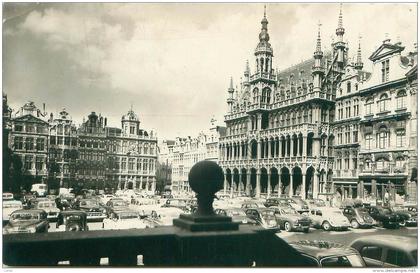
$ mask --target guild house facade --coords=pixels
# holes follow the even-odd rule
[[[411,181],[418,180],[410,174],[417,161],[415,145],[417,133],[413,126],[417,120],[416,111],[417,72],[416,53],[412,52],[406,56],[402,56],[403,46],[386,41],[370,57],[375,70],[369,72],[362,69],[360,40],[355,64],[348,55],[348,45],[344,41],[345,30],[340,7],[335,40],[331,46],[331,50],[324,52],[321,48],[320,28],[314,46],[313,57],[278,73],[273,68],[273,50],[269,42],[268,21],[264,12],[257,46],[254,52],[255,64],[252,71],[248,62],[239,88],[234,88],[232,78],[228,90],[228,113],[224,116],[227,129],[226,136],[221,138],[219,144],[220,158],[219,162],[225,173],[224,192],[229,193],[263,196],[284,195],[326,199],[332,195],[338,195],[342,198],[362,198],[369,194],[383,199],[387,190],[390,196],[398,191],[406,195]],[[372,110],[366,115],[366,98]],[[379,133],[386,130],[386,137]],[[370,145],[367,150],[366,143]]]

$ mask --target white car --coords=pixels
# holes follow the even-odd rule
[[[7,201],[3,201],[3,222],[8,222],[11,214],[15,211],[23,208],[22,202],[21,201],[13,200],[9,200]]]
[[[178,208],[172,207],[159,207],[161,208],[157,208],[154,210],[146,212],[146,215],[148,215],[150,219],[154,220],[157,225],[160,226],[172,226],[173,224],[173,220],[179,218],[180,214],[184,213],[184,211]]]
[[[110,199],[115,197],[114,195],[110,194],[105,194],[101,196],[100,199],[100,200],[102,204],[106,204]]]
[[[54,201],[46,200],[45,201],[41,201],[37,203],[35,208],[38,209],[44,210],[47,214],[47,219],[50,220],[56,220],[58,217],[58,213],[59,215],[60,211],[57,207],[55,202]]]
[[[312,221],[312,225],[316,228],[322,228],[327,231],[335,229],[347,230],[351,226],[349,220],[345,217],[343,213],[340,209],[336,208],[324,207],[318,207],[320,208],[311,209],[309,213],[309,217]]]
[[[107,230],[113,230],[134,229],[138,229],[151,228],[155,227],[155,223],[146,219],[141,219],[139,213],[135,211],[127,210],[129,211],[120,211],[113,214],[112,218],[108,218],[103,220],[103,228]]]

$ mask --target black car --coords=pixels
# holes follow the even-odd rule
[[[290,245],[293,247],[304,256],[310,259],[313,267],[365,267],[366,265],[364,261],[358,252],[358,251],[353,248],[336,243],[332,242],[324,241],[310,241],[306,240],[306,241],[291,242]]]
[[[72,210],[66,210],[68,211],[64,211],[60,212],[56,225],[57,230],[60,231],[88,231],[87,218],[87,213],[83,211]]]
[[[406,226],[417,226],[417,214],[416,210],[415,212],[407,210],[405,207],[400,206],[396,206],[390,208],[392,212],[393,212],[399,216],[401,219],[402,217],[402,221],[401,225]]]
[[[370,216],[368,210],[364,208],[358,207],[357,208],[353,207],[347,207],[343,209],[343,213],[348,219],[351,225],[351,227],[355,229],[360,228],[369,228],[373,227],[376,223],[374,219]]]
[[[75,209],[80,210],[86,212],[87,216],[87,220],[90,222],[96,222],[96,221],[100,222],[107,217],[107,212],[106,207],[101,204],[97,199],[89,198],[90,199],[85,199],[79,200],[81,201],[77,203],[77,207],[75,207]]]
[[[252,209],[247,209],[245,212],[248,218],[252,219],[252,220],[256,221],[256,223],[266,229],[272,230],[275,231],[280,231],[280,226],[279,226],[275,216],[275,212],[273,210],[265,208],[250,208]]]
[[[403,221],[403,219],[397,214],[391,211],[391,209],[385,207],[375,206],[370,206],[369,208],[368,206],[369,215],[376,221],[381,223],[383,227],[388,228],[398,228]]]
[[[289,201],[285,198],[268,198],[264,204],[266,207],[279,206],[290,206],[289,203]]]

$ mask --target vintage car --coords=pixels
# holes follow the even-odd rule
[[[63,211],[59,213],[58,219],[56,225],[56,231],[88,231],[87,218],[87,213],[83,211],[75,210],[66,210],[68,211]]]
[[[96,222],[96,221],[100,222],[106,218],[107,216],[107,211],[106,207],[101,204],[97,199],[90,198],[88,199],[83,199],[78,202],[78,208],[75,208],[82,211],[83,211],[87,213],[87,218],[88,222]]]
[[[342,211],[337,208],[324,207],[326,208],[318,208],[310,210],[309,216],[312,221],[313,227],[318,228],[322,228],[326,231],[334,230],[346,230],[350,227],[350,223],[348,219],[344,216]]]
[[[376,221],[380,223],[383,227],[388,228],[396,228],[400,227],[400,224],[404,221],[399,215],[395,213],[389,208],[377,206],[370,206],[368,209],[370,216]]]
[[[401,206],[393,206],[395,207],[390,207],[391,211],[398,215],[401,219],[402,217],[402,223],[401,221],[400,225],[405,226],[417,226],[417,210],[415,211],[411,211],[406,208],[407,207]]]
[[[147,218],[141,219],[141,218],[138,212],[131,210],[125,211],[119,211],[114,213],[111,218],[104,219],[102,226],[104,229],[109,230],[135,229],[152,228],[156,226],[156,223],[152,221]]]
[[[275,216],[275,212],[273,210],[265,208],[251,208],[246,210],[245,212],[249,219],[255,220],[257,224],[261,226],[265,229],[267,229],[275,231],[275,232],[280,231],[280,228],[278,224]]]
[[[232,218],[232,221],[241,223],[242,224],[256,224],[256,221],[249,218],[243,210],[238,208],[223,208],[225,209],[218,208],[220,209],[215,209],[215,212],[217,215],[228,216]]]
[[[110,199],[114,197],[114,195],[110,194],[104,194],[100,197],[101,203],[106,204]]]
[[[58,209],[56,204],[55,201],[47,200],[43,200],[38,202],[34,205],[34,208],[43,210],[47,213],[47,217],[49,221],[52,221],[57,220],[60,210]]]
[[[298,212],[302,214],[302,213],[306,213],[309,212],[309,208],[308,204],[299,197],[287,197],[285,198],[292,207]]]
[[[178,199],[167,199],[165,203],[162,206],[162,208],[167,208],[171,207],[178,208],[185,211],[187,210],[189,206],[188,203],[188,199],[180,199],[176,198]]]
[[[362,256],[368,267],[416,267],[418,263],[418,259],[417,254],[418,250],[417,241],[417,237],[412,237],[396,235],[370,235],[361,237],[353,241],[350,246],[356,249],[360,254]]]
[[[22,233],[39,233],[48,232],[49,226],[49,222],[47,219],[47,214],[44,210],[32,209],[28,210],[24,209],[15,211],[10,215],[9,222],[3,229],[3,234]]]
[[[289,201],[285,198],[268,198],[265,202],[264,204],[266,207],[279,206],[290,206]]]
[[[312,262],[312,264],[308,266],[319,267],[364,267],[366,266],[364,261],[358,252],[358,251],[350,247],[340,244],[332,242],[324,241],[312,241],[307,240],[303,241],[292,242],[289,244],[304,256],[310,259]]]
[[[107,202],[107,203],[105,207],[106,209],[106,213],[108,217],[112,217],[112,214],[115,212],[128,210],[129,208],[129,203],[126,201],[122,199],[118,198],[114,198]]]
[[[10,216],[14,211],[23,209],[23,206],[21,201],[15,200],[9,200],[7,201],[3,201],[3,223],[6,224],[9,220]]]
[[[14,197],[12,193],[11,193],[5,192],[7,193],[3,193],[3,198],[2,196],[3,201],[7,201],[14,200]]]
[[[240,203],[240,208],[244,209],[244,210],[252,208],[258,209],[256,208],[262,208],[260,209],[266,208],[264,204],[261,202],[255,201],[251,201],[251,200],[249,201],[245,201]]]
[[[369,214],[368,210],[364,208],[359,207],[357,208],[351,207],[347,207],[343,209],[343,213],[346,218],[350,221],[351,227],[355,229],[360,228],[369,228],[373,227],[376,223],[376,222]]]
[[[179,218],[180,214],[184,213],[185,212],[181,209],[174,207],[157,207],[159,208],[150,209],[146,209],[146,210],[142,212],[142,214],[147,216],[145,218],[153,221],[156,227],[157,226],[172,226],[173,224],[173,219]]]
[[[307,200],[306,201],[307,205],[308,203],[309,208],[326,207],[327,205],[324,200],[320,199],[309,199]]]
[[[281,207],[270,207],[270,209],[274,210],[276,219],[280,227],[288,232],[293,231],[302,231],[306,233],[309,232],[310,227],[311,223],[311,219],[308,217],[300,214],[294,209],[290,207],[285,206]]]

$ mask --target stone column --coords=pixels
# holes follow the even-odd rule
[[[301,194],[302,200],[305,200],[306,198],[306,193],[305,195],[306,189],[306,175],[304,172],[302,175],[302,179]]]
[[[257,117],[257,128],[255,129],[260,130],[261,128],[261,121],[262,117],[261,114],[258,114]]]
[[[267,198],[270,198],[271,194],[271,173],[269,170],[268,174],[267,193]]]
[[[377,195],[377,188],[376,181],[377,180],[373,179],[371,181],[371,192],[374,196],[376,201]]]
[[[282,146],[283,140],[282,142],[281,138],[279,138],[279,143],[278,141],[279,149],[279,157],[282,157],[282,153],[283,149]]]
[[[292,197],[293,195],[293,176],[290,172],[290,176],[289,191],[289,197]]]
[[[381,200],[384,201],[385,191],[385,187],[383,183],[382,182],[381,189]]]
[[[349,187],[349,197],[352,198],[353,198],[353,187],[351,184]]]
[[[234,184],[233,175],[231,175],[231,183],[230,194],[230,198],[233,198],[234,188]]]
[[[261,157],[261,142],[260,138],[257,142],[257,159],[260,159]]]
[[[258,169],[256,176],[256,197],[259,198],[260,196],[261,191],[260,182],[260,172]]]
[[[314,180],[313,191],[313,197],[314,199],[318,198],[319,188],[319,176],[316,170],[314,173],[314,177],[313,182]]]
[[[243,173],[239,172],[239,181],[238,186],[239,184],[237,191],[238,189],[238,193],[240,196],[241,192],[241,185],[243,184],[242,181],[242,174]]]
[[[156,181],[154,177],[152,180],[152,189],[153,195],[155,193],[156,189]]]
[[[281,169],[279,174],[278,189],[278,197],[282,196],[281,195],[281,189],[282,185],[281,176]]]
[[[268,158],[272,158],[271,153],[271,147],[272,141],[270,140],[268,140]]]
[[[227,174],[225,171],[224,175],[225,179],[224,180],[224,195],[226,195],[228,182],[227,179]]]
[[[274,139],[274,156],[275,158],[278,157],[277,150],[278,144],[276,139]]]
[[[245,189],[247,197],[248,196],[250,196],[251,185],[250,181],[251,183],[251,174],[248,170],[247,172],[246,177],[246,184]]]
[[[302,139],[303,143],[302,148],[302,156],[307,156],[307,136],[303,136]]]
[[[313,151],[312,156],[319,156],[320,154],[320,137],[314,137],[313,140]]]

